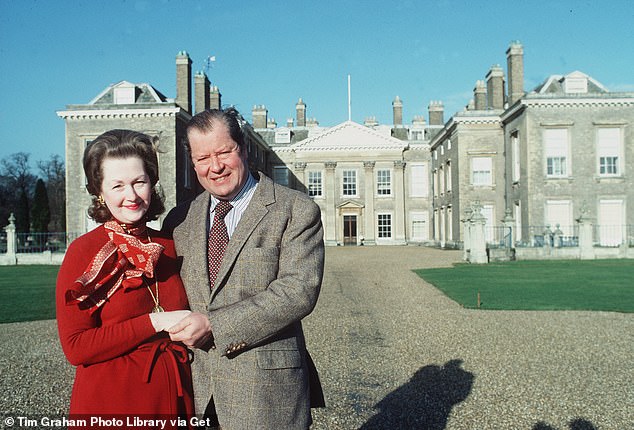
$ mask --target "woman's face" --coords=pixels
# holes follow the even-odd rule
[[[142,220],[149,207],[152,193],[152,188],[149,177],[145,170],[143,162],[139,157],[130,157],[128,158],[105,158],[101,166],[103,177],[101,188],[101,193],[106,205],[113,216],[118,222],[126,224],[135,224]]]

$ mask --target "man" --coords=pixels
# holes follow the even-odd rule
[[[311,423],[310,407],[323,406],[323,395],[314,365],[306,350],[301,320],[313,310],[320,291],[324,261],[323,232],[319,207],[304,194],[276,184],[261,173],[254,175],[249,172],[247,150],[241,127],[242,118],[234,108],[224,110],[206,110],[194,116],[187,127],[188,147],[198,180],[206,191],[190,202],[172,210],[165,220],[164,229],[173,233],[178,256],[182,259],[181,274],[193,312],[170,330],[171,338],[196,349],[192,369],[197,413],[217,417],[221,428],[234,430],[251,428],[274,429],[307,429]],[[215,238],[227,234],[229,239],[220,262],[212,262],[222,251],[208,241],[208,235]],[[218,233],[221,224],[227,233]]]

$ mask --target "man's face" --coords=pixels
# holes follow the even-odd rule
[[[222,200],[230,200],[238,194],[248,177],[247,160],[246,151],[242,151],[231,137],[227,127],[222,121],[214,121],[213,130],[208,132],[192,129],[188,134],[192,160],[200,184],[211,194],[215,197]]]

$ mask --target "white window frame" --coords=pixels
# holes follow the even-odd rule
[[[544,148],[544,160],[545,176],[549,178],[565,178],[569,177],[571,173],[569,131],[567,128],[547,128],[543,130]]]
[[[114,104],[134,104],[136,101],[136,87],[129,85],[122,85],[114,88],[113,93],[113,98]]]
[[[410,240],[415,241],[425,241],[429,240],[429,214],[426,212],[411,212],[410,215]]]
[[[493,186],[493,157],[485,157],[477,156],[471,158],[471,184],[474,186]]]
[[[450,193],[452,190],[452,176],[451,161],[448,160],[446,163],[446,177],[445,184],[447,193]]]
[[[392,213],[388,212],[378,212],[376,220],[376,234],[377,240],[388,240],[392,239],[393,235],[393,217]]]
[[[485,230],[484,232],[485,240],[488,244],[494,241],[494,231],[493,227],[495,226],[495,206],[492,204],[483,204],[481,209],[481,213],[485,220]]]
[[[622,161],[623,156],[622,129],[618,127],[601,127],[597,129],[596,145],[597,159],[597,168],[598,176],[605,177],[617,177],[622,176]],[[611,162],[607,161],[611,158]]]
[[[513,182],[518,182],[521,177],[521,160],[520,145],[519,132],[515,130],[511,135],[511,139],[512,163],[513,165],[512,170],[513,176],[512,178]]]
[[[560,230],[563,232],[564,236],[571,236],[573,233],[573,204],[571,200],[565,200],[545,200],[544,221],[545,226],[549,226],[552,231],[556,230],[558,224]]]
[[[429,197],[429,187],[428,164],[424,163],[419,164],[413,164],[409,165],[410,175],[410,197]]]
[[[313,198],[321,198],[324,196],[323,191],[323,171],[319,170],[310,170],[307,172],[308,178],[307,191],[309,196]]]
[[[358,183],[357,179],[358,177],[356,169],[344,169],[341,176],[342,180],[341,187],[341,195],[344,197],[358,197]]]
[[[599,237],[599,242],[601,246],[619,246],[625,241],[626,233],[625,225],[626,221],[625,201],[621,199],[600,199],[598,203],[598,215]],[[611,224],[607,222],[616,219],[620,222]]]
[[[376,169],[376,195],[379,197],[387,197],[392,196],[392,169]]]

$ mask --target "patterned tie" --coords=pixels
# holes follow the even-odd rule
[[[229,240],[227,229],[224,219],[228,212],[232,209],[232,205],[226,201],[220,200],[215,207],[213,224],[211,228],[208,240],[208,263],[210,287],[213,289],[214,285],[225,250]]]

